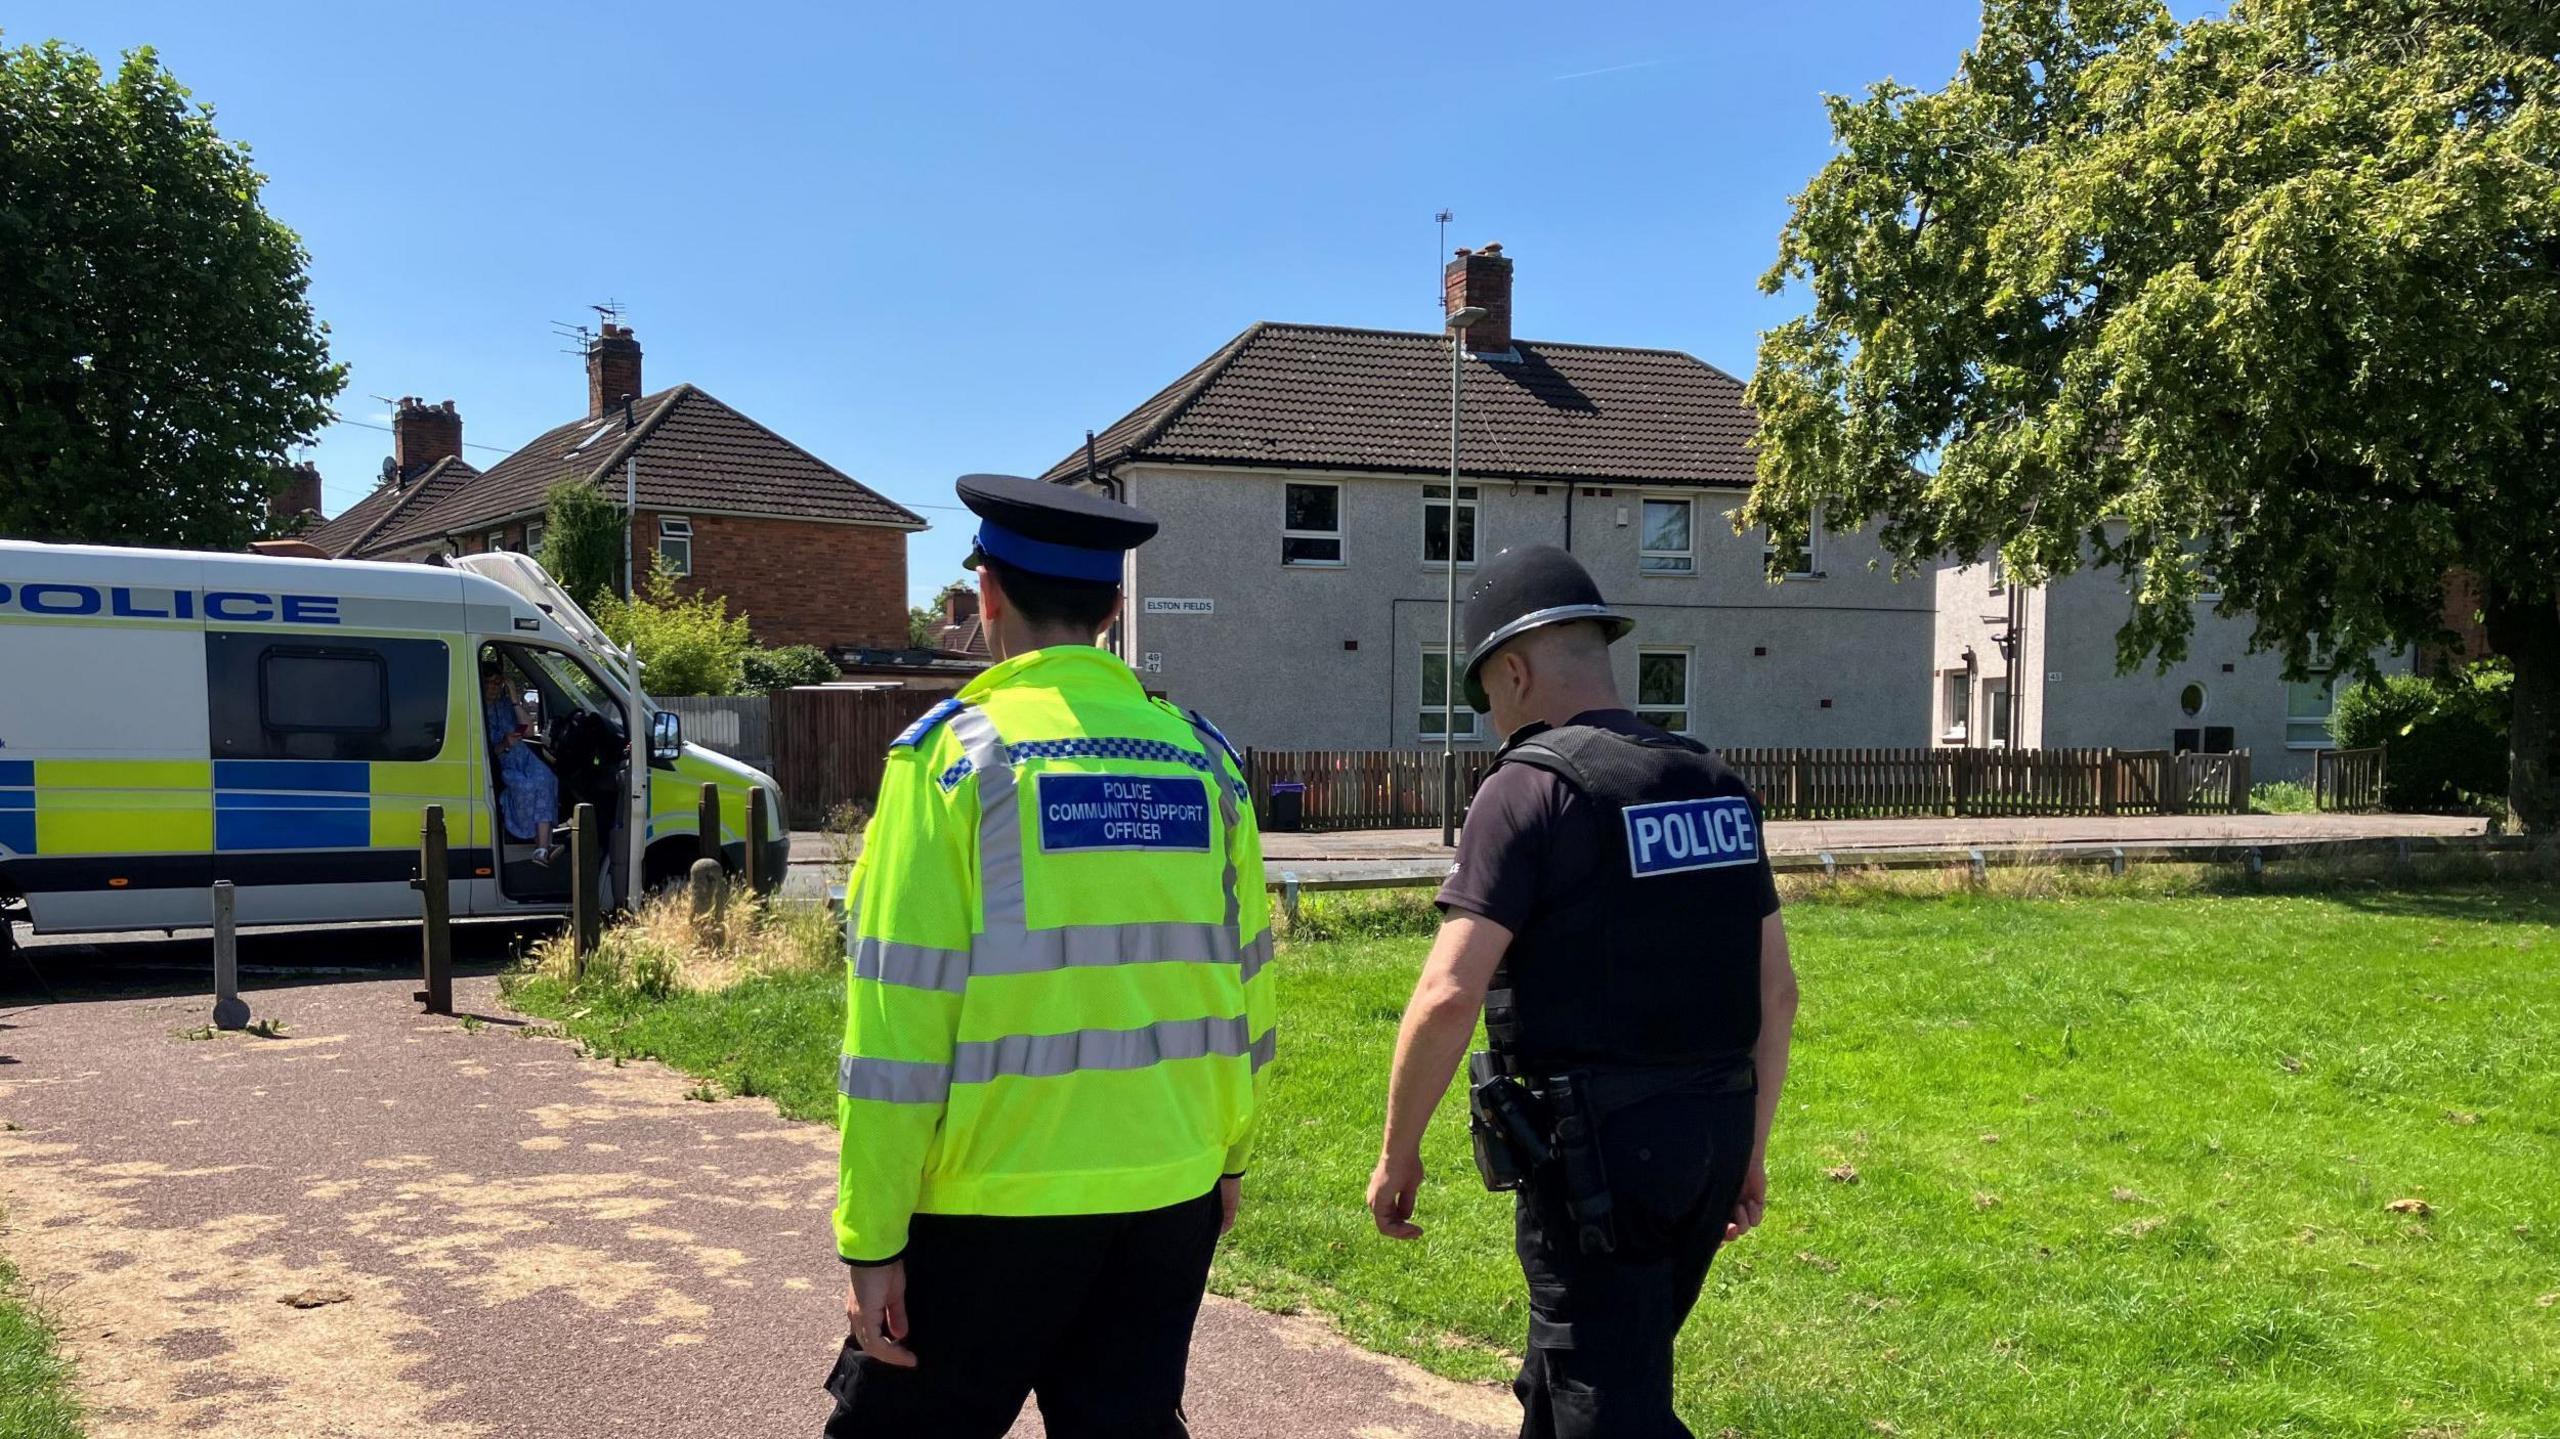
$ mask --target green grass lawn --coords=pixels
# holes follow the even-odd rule
[[[2475,1439],[2560,1433],[2560,891],[2509,887],[2254,897],[1896,898],[1849,892],[1789,911],[1806,1003],[1774,1156],[1769,1223],[1721,1258],[1682,1343],[1682,1410],[1700,1432],[1760,1435],[2357,1435]],[[1362,1342],[1467,1378],[1503,1376],[1525,1326],[1506,1200],[1475,1185],[1454,1099],[1431,1138],[1418,1244],[1378,1239],[1359,1204],[1374,1152],[1389,1045],[1424,942],[1411,936],[1288,945],[1273,1114],[1217,1284],[1256,1301],[1326,1312]],[[525,982],[515,996],[607,1052],[656,1055],[814,1118],[831,1112],[837,975],[761,978],[724,993],[644,1001]]]
[[[0,1256],[0,1435],[12,1439],[78,1439],[82,1432],[78,1408],[67,1392],[68,1368],[56,1349],[49,1329],[26,1304],[14,1268]]]

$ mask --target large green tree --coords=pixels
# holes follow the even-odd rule
[[[2040,581],[2091,563],[2120,571],[2134,600],[2118,662],[2182,656],[2198,595],[2211,586],[2298,675],[2319,658],[2437,639],[2447,573],[2477,576],[2489,640],[2515,662],[2510,803],[2537,830],[2560,822],[2553,766],[2560,679],[2560,109],[2560,8],[2476,0],[2235,0],[2227,17],[2179,23],[2153,0],[1993,0],[1954,80],[1933,93],[1887,84],[1828,102],[1838,151],[1796,200],[1765,289],[1805,285],[1810,313],[1765,335],[1749,395],[1761,418],[1758,484],[1739,520],[1800,532],[1807,515],[1872,517],[1902,566],[2001,552],[2013,574]]]
[[[235,549],[266,531],[268,500],[285,482],[287,457],[332,418],[329,403],[346,381],[306,300],[306,256],[295,234],[266,214],[247,150],[216,133],[210,110],[194,104],[147,48],[130,53],[112,80],[88,54],[53,43],[0,49],[0,535]]]

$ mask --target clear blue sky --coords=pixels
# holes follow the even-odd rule
[[[616,298],[644,343],[650,387],[691,380],[904,504],[949,507],[951,478],[973,469],[1037,473],[1256,319],[1437,329],[1436,209],[1455,209],[1450,246],[1500,240],[1516,261],[1515,327],[1523,337],[1680,348],[1747,375],[1758,333],[1796,305],[1757,292],[1790,196],[1829,153],[1820,96],[1892,78],[1941,85],[1978,26],[1969,0],[1871,0],[1813,5],[1057,5],[233,5],[35,1],[11,6],[6,41],[59,37],[107,58],[149,42],[270,177],[265,203],[312,251],[313,299],[353,377],[316,452],[332,514],[366,493],[390,444],[378,395],[457,400],[477,464],[584,410],[584,373],[550,328]],[[910,588],[921,600],[957,573],[966,513],[925,507],[935,526],[910,546]]]

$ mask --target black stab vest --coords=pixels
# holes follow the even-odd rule
[[[1744,780],[1703,746],[1677,737],[1645,738],[1579,725],[1525,731],[1504,748],[1496,764],[1529,764],[1557,775],[1586,801],[1555,844],[1589,845],[1597,861],[1589,890],[1531,918],[1513,940],[1495,985],[1511,990],[1515,1037],[1508,1046],[1521,1073],[1543,1076],[1599,1066],[1730,1068],[1747,1060],[1760,1029],[1759,961],[1764,899],[1759,811]]]

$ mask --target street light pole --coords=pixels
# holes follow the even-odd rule
[[[1467,329],[1487,316],[1487,309],[1470,305],[1451,313],[1447,321],[1451,339],[1450,445],[1445,534],[1446,586],[1444,614],[1442,754],[1440,812],[1443,847],[1455,847],[1456,773],[1454,753],[1454,716],[1461,664],[1457,649],[1457,576],[1459,532],[1459,490],[1464,340]]]

